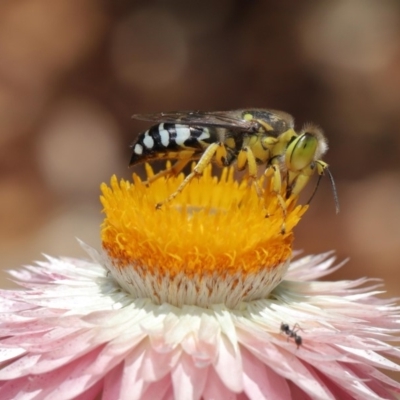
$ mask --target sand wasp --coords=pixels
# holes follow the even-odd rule
[[[316,171],[319,176],[312,198],[318,186],[320,178],[326,172],[331,180],[337,212],[339,208],[335,185],[327,164],[320,159],[327,150],[327,142],[321,129],[315,125],[305,125],[300,132],[295,132],[293,117],[285,112],[265,109],[242,109],[233,111],[213,112],[191,111],[133,115],[133,118],[158,123],[139,135],[137,139],[131,146],[133,151],[130,162],[130,166],[143,162],[162,159],[173,159],[177,162],[170,168],[157,173],[150,181],[154,181],[161,176],[176,175],[193,159],[198,163],[174,193],[157,207],[175,198],[195,176],[201,175],[206,166],[213,162],[221,167],[228,166],[235,162],[238,170],[248,169],[248,178],[255,184],[257,192],[262,195],[257,182],[257,165],[266,165],[266,173],[274,177],[274,189],[285,213],[286,207],[283,198],[299,194]],[[282,187],[282,179],[286,183]]]

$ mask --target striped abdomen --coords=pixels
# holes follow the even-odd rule
[[[219,141],[218,136],[215,128],[201,127],[192,126],[170,123],[162,123],[152,127],[148,130],[140,134],[135,142],[131,146],[133,151],[129,165],[132,165],[146,161],[162,158],[169,157],[173,158],[174,153],[178,153],[185,149],[192,149],[199,153],[203,152],[206,147],[210,144]]]

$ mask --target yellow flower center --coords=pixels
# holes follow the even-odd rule
[[[172,202],[164,204],[160,209],[156,209],[156,204],[164,200],[175,191],[184,178],[182,174],[177,177],[160,178],[148,186],[137,176],[133,174],[133,183],[112,177],[110,187],[103,183],[101,187],[105,218],[102,227],[101,235],[103,248],[108,258],[111,272],[116,271],[120,281],[129,274],[134,274],[134,279],[149,280],[164,287],[163,280],[174,281],[180,287],[183,279],[192,284],[199,293],[201,284],[216,284],[228,279],[232,287],[260,274],[265,277],[275,269],[283,266],[290,259],[293,239],[292,229],[299,221],[307,206],[296,206],[297,197],[286,200],[287,214],[285,220],[283,206],[278,202],[278,197],[271,189],[273,182],[258,181],[264,188],[262,198],[258,196],[255,189],[244,180],[239,184],[233,177],[233,169],[224,169],[220,179],[213,176],[209,167],[201,177],[192,181]],[[152,287],[150,296],[159,302],[166,301],[174,303],[173,294],[164,298],[158,293],[159,289]],[[281,273],[274,280],[276,285],[282,277]],[[147,165],[149,177],[153,172]],[[283,223],[287,229],[282,233]],[[139,295],[136,288],[133,293]]]

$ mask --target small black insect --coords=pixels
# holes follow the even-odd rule
[[[288,339],[293,338],[295,343],[296,343],[298,349],[302,344],[302,337],[296,333],[301,329],[300,326],[296,323],[291,330],[289,324],[281,323],[280,330],[287,335]]]

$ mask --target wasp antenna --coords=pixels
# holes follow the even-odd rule
[[[336,214],[338,214],[340,210],[339,201],[336,186],[333,176],[330,171],[328,167],[326,167],[325,170],[327,173],[331,183],[334,199],[336,211]]]
[[[309,205],[314,197],[316,193],[320,183],[322,176],[323,175],[319,175],[318,178],[318,179],[312,194],[311,195],[307,203],[307,205]]]
[[[328,167],[325,165],[323,171],[324,174],[326,170],[326,172],[329,178],[332,188],[334,199],[336,211],[336,214],[339,213],[340,209],[336,186],[333,176],[330,171]],[[307,204],[308,205],[310,204],[317,191],[318,188],[323,174],[320,174],[313,192],[308,201]]]

